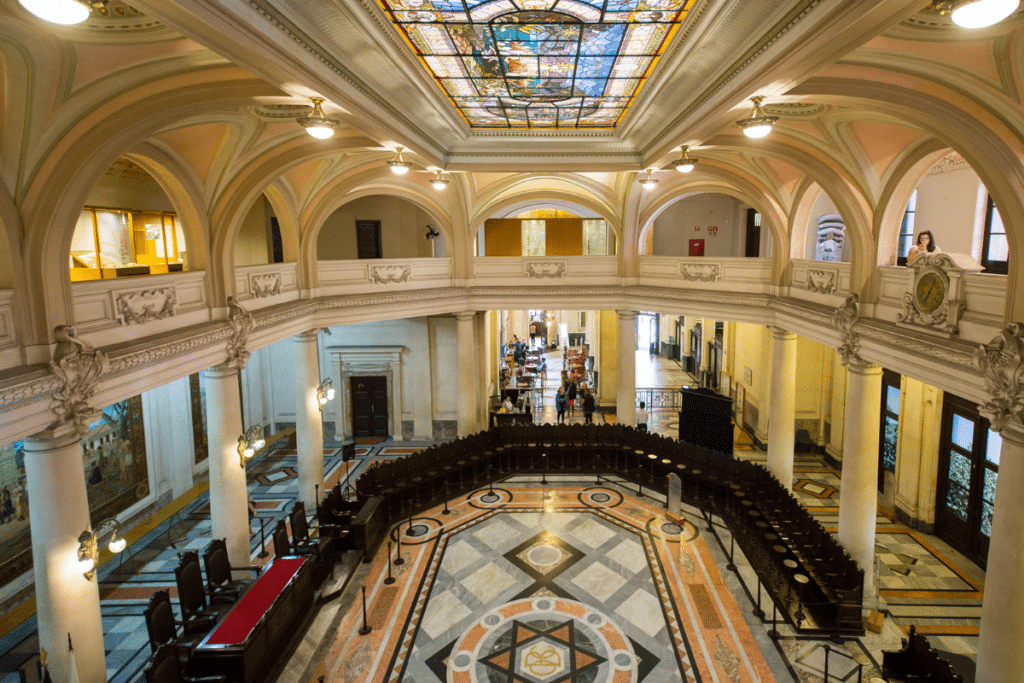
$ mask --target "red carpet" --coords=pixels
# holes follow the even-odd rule
[[[236,604],[228,616],[206,641],[207,645],[231,645],[243,643],[280,593],[306,560],[305,558],[280,558],[275,560],[245,595],[240,602]]]

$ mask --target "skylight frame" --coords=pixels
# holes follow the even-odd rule
[[[547,10],[530,12],[523,4],[530,0],[377,0],[459,115],[474,129],[615,129],[632,106],[695,0],[547,0]],[[540,91],[550,87],[551,96],[546,99]]]

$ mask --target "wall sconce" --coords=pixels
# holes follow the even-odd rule
[[[435,172],[435,176],[430,182],[433,188],[438,191],[442,191],[446,188],[449,183],[449,180],[441,177],[441,170],[437,169]]]
[[[243,435],[239,437],[237,448],[240,458],[240,466],[245,470],[246,462],[254,456],[255,452],[264,447],[265,441],[262,436],[262,428],[258,425],[253,425]]]
[[[971,29],[988,27],[1005,19],[1015,12],[1020,4],[1020,0],[933,0],[931,9],[942,15],[950,15],[950,19],[958,26]]]
[[[102,8],[106,6],[106,0],[18,0],[21,6],[35,16],[48,22],[61,25],[72,25],[82,23],[88,19],[93,8]]]
[[[396,157],[386,162],[394,173],[397,175],[406,175],[412,166],[412,163],[404,160],[402,156],[403,148],[400,146],[396,148]]]
[[[325,116],[321,106],[324,99],[319,97],[315,97],[310,99],[313,103],[313,110],[309,115],[296,119],[298,123],[303,126],[308,134],[313,137],[319,139],[327,139],[333,136],[336,128],[340,125],[339,121]]]
[[[335,395],[335,391],[333,387],[333,381],[329,378],[325,378],[317,388],[317,399],[321,413],[325,404],[329,401],[334,399]]]
[[[646,169],[646,176],[639,181],[644,190],[652,190],[656,185],[659,182],[651,176],[652,170],[650,169]]]
[[[750,99],[754,104],[754,109],[750,118],[740,120],[735,123],[742,128],[744,134],[748,137],[757,139],[766,137],[771,131],[773,126],[778,120],[778,116],[770,116],[766,114],[761,107],[761,103],[765,97],[759,96]]]
[[[85,578],[90,580],[94,577],[98,558],[98,539],[102,534],[104,527],[110,526],[111,534],[107,548],[113,554],[121,554],[127,547],[127,541],[119,535],[120,528],[118,520],[111,518],[106,518],[98,523],[95,532],[87,530],[83,531],[79,537],[78,560],[80,568]],[[134,564],[134,558],[129,550],[129,554]]]
[[[689,147],[687,146],[682,146],[682,156],[673,162],[676,170],[682,173],[688,173],[693,171],[699,160],[695,158],[690,158],[687,154]]]

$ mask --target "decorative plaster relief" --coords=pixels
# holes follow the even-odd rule
[[[987,344],[978,347],[974,354],[974,364],[982,372],[986,386],[991,398],[979,407],[980,414],[990,420],[992,429],[997,432],[1002,431],[1007,424],[1007,419],[1016,418],[1018,430],[1024,423],[1024,323],[1012,322],[1006,325],[1000,335]]]
[[[61,325],[54,328],[55,347],[50,365],[51,372],[61,383],[53,394],[50,409],[56,417],[52,429],[65,422],[71,422],[79,434],[83,435],[88,432],[89,425],[98,418],[99,412],[88,404],[97,387],[99,378],[107,369],[108,361],[105,355],[77,338],[77,332],[73,326]]]
[[[228,321],[232,329],[232,335],[227,344],[227,363],[229,367],[243,369],[251,354],[246,348],[247,338],[254,325],[253,315],[242,307],[232,295],[227,298],[229,309]]]
[[[386,266],[368,266],[368,279],[375,284],[403,283],[411,280],[411,266],[407,265],[390,265]]]
[[[836,290],[837,273],[833,271],[820,270],[810,269],[807,275],[807,289],[812,292],[822,294],[833,294]]]
[[[851,293],[847,297],[843,306],[836,309],[833,318],[833,324],[838,330],[842,343],[838,350],[843,365],[849,365],[853,362],[858,363],[863,362],[859,355],[859,343],[858,334],[854,329],[859,321],[859,294]]]
[[[919,322],[925,325],[938,328],[951,335],[959,334],[958,324],[967,307],[966,301],[946,299],[937,309],[930,313],[919,310],[917,305],[915,296],[909,292],[905,292],[902,298],[902,312],[897,314],[897,321],[910,323]]]
[[[122,325],[139,324],[174,316],[176,308],[176,290],[172,287],[165,287],[156,289],[115,293],[115,309]]]
[[[679,266],[679,275],[682,279],[687,281],[710,282],[720,281],[721,277],[721,266],[718,264],[704,264],[682,263]]]
[[[281,273],[249,274],[249,288],[251,296],[255,298],[264,298],[279,295],[281,288]]]
[[[525,266],[525,274],[531,278],[563,278],[566,272],[566,263],[553,261],[549,262],[538,262],[528,262]]]

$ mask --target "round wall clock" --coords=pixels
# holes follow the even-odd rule
[[[916,303],[919,309],[925,313],[931,313],[941,306],[946,296],[946,289],[945,280],[936,272],[930,271],[925,273],[918,279],[916,287]]]

